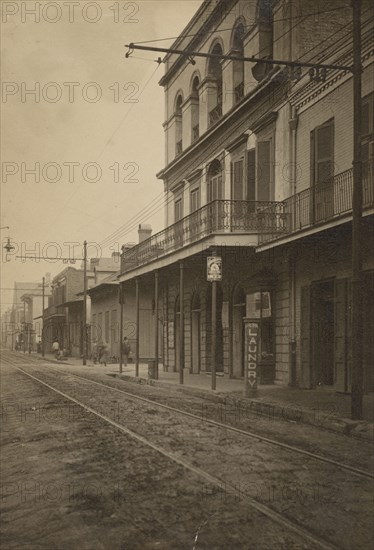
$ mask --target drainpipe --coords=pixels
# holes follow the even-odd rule
[[[292,246],[289,250],[288,258],[289,266],[289,287],[290,303],[289,318],[290,322],[289,333],[289,362],[290,366],[289,377],[289,385],[293,387],[297,385],[296,362],[296,249]],[[297,143],[296,139],[298,119],[295,107],[291,105],[291,118],[289,119],[290,137],[290,164],[291,168],[290,181],[290,195],[295,197],[297,185],[297,176],[296,159]],[[295,210],[295,204],[291,202],[290,222],[294,228]]]

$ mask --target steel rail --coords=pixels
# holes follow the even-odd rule
[[[340,468],[360,477],[374,479],[374,474],[364,470],[350,466],[317,454],[261,435],[225,424],[215,420],[204,418],[204,421],[208,424],[231,431],[240,435],[261,441],[268,444],[282,448],[290,452],[297,453],[306,456],[311,459],[326,463]],[[201,422],[202,418],[196,414],[173,407],[132,393],[85,377],[74,373],[58,370],[65,374],[88,382],[92,384],[104,387],[125,395],[130,398],[160,407],[174,413],[178,413],[197,420]],[[50,366],[46,366],[53,372],[56,372],[56,369]]]
[[[197,467],[190,464],[176,455],[153,443],[144,437],[102,414],[71,396],[61,391],[21,368],[17,366],[11,365],[11,367],[21,372],[25,375],[41,384],[66,399],[74,403],[107,423],[142,444],[149,447],[158,453],[200,477],[204,479],[208,482],[221,488],[223,480],[212,475]],[[324,550],[338,550],[338,547],[331,543],[320,538],[316,535],[298,524],[291,521],[283,515],[260,503],[251,497],[244,494],[243,496],[246,502],[253,508],[276,523],[300,536],[305,540],[307,540],[317,545]],[[234,485],[228,484],[225,481],[227,487],[233,490],[235,489]]]

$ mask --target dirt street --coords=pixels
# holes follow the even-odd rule
[[[320,547],[369,548],[372,540],[371,501],[372,481],[343,469],[237,434],[229,430],[142,402],[108,388],[75,378],[63,368],[45,364],[45,368],[26,358],[12,355],[2,361],[2,547],[8,549],[113,549],[162,548],[221,549],[316,548]],[[356,466],[368,471],[371,462],[369,444],[357,450],[357,442],[341,436],[322,433],[314,428],[304,431],[299,426],[292,436],[292,444],[311,449],[345,464],[352,464],[356,450]],[[13,367],[19,365],[23,370],[133,432],[151,445],[144,444]],[[292,425],[282,422],[259,420],[256,429],[268,436],[278,433],[285,442]],[[286,520],[284,525],[252,507],[252,499]],[[107,378],[101,382],[132,392],[135,385]],[[136,393],[156,400],[156,389],[136,387]],[[181,409],[195,405],[193,396],[178,396]],[[219,485],[211,483],[199,475],[200,470],[221,481]],[[287,522],[301,529],[300,533],[287,527]],[[167,401],[165,393],[159,392],[158,401]],[[170,404],[174,405],[175,396],[170,395]],[[92,380],[101,381],[99,376],[91,376]],[[164,455],[151,446],[163,449]]]

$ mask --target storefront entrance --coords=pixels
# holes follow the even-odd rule
[[[312,321],[311,326],[312,386],[329,386],[334,385],[334,342],[335,326],[334,303],[334,281],[325,281],[312,284],[311,293]]]

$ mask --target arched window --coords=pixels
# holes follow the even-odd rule
[[[244,61],[235,60],[237,61],[233,61],[233,81],[235,96],[235,102],[237,102],[244,97]],[[238,57],[244,57],[244,45],[243,40],[245,32],[245,28],[242,22],[238,22],[234,30],[232,44],[232,54]]]
[[[199,137],[199,118],[200,114],[199,103],[199,93],[198,89],[200,84],[199,76],[194,76],[192,83],[191,96],[192,96],[191,115],[192,140],[192,142],[196,141]]]
[[[223,190],[222,167],[221,162],[217,159],[211,163],[208,172],[208,183],[207,187],[208,195],[208,202],[221,199],[223,198]]]
[[[222,117],[222,91],[223,87],[222,72],[222,59],[218,57],[223,55],[223,51],[220,44],[216,43],[210,53],[217,56],[209,59],[208,68],[208,75],[213,81],[213,87],[209,96],[209,126],[213,125],[216,122]]]
[[[183,130],[182,121],[182,108],[183,98],[181,94],[178,94],[175,104],[175,125],[176,147],[176,155],[181,154],[183,149],[182,144],[182,134]]]
[[[265,59],[273,59],[273,13],[272,11],[274,0],[259,0],[257,8],[257,21],[259,37],[259,50],[258,57]],[[262,80],[271,69],[272,65],[268,63],[265,64],[261,63],[257,63],[252,70],[253,75],[257,81]]]

